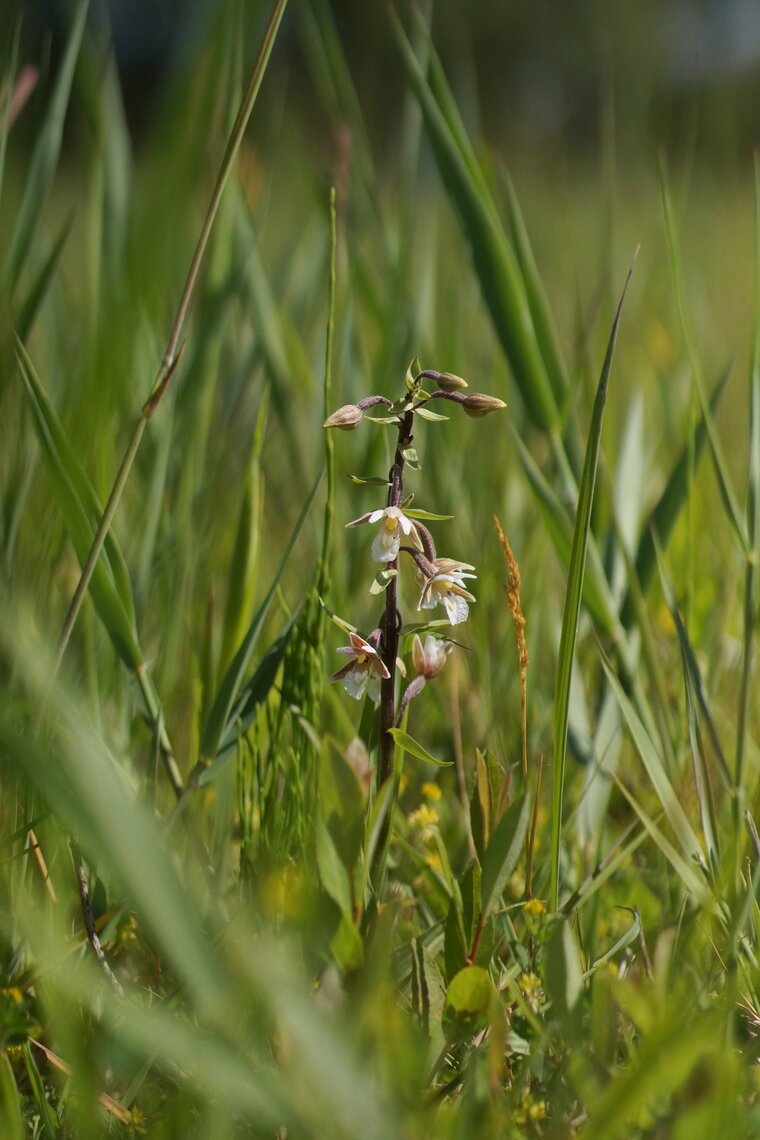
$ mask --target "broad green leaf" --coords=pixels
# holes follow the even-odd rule
[[[389,733],[393,738],[397,746],[402,750],[428,763],[442,767],[452,766],[450,761],[441,761],[433,756],[420,744],[406,732],[398,728],[393,728],[388,730]]]
[[[417,509],[405,509],[404,513],[409,517],[415,519],[422,521],[448,521],[456,517],[452,515],[442,515]]]
[[[552,910],[557,910],[559,901],[559,869],[571,675],[580,610],[603,418],[609,378],[617,333],[627,288],[633,269],[632,265],[628,273],[615,316],[593,408],[580,487],[568,573],[557,667],[557,679],[554,698],[554,763],[553,767],[550,905]]]
[[[476,965],[467,965],[452,978],[446,992],[444,1015],[444,1030],[447,1040],[463,1040],[480,1031],[487,1023],[494,987],[490,977],[485,969]]]
[[[582,992],[583,984],[583,974],[579,950],[568,920],[560,920],[554,926],[550,935],[546,951],[545,984],[546,991],[552,1002],[552,1012],[563,1022],[563,1026],[568,1035],[574,1038],[577,1027],[573,1014]]]
[[[433,411],[425,406],[421,406],[415,409],[415,415],[429,422],[436,422],[447,421],[450,417]]]
[[[530,816],[530,798],[526,796],[512,803],[493,829],[482,863],[481,896],[481,910],[484,915],[490,915],[500,898],[506,883],[513,871],[524,848],[525,837]]]
[[[351,919],[342,913],[338,928],[331,942],[330,948],[338,967],[342,974],[350,974],[360,969],[364,960],[364,944],[360,933],[357,927]]]
[[[315,843],[317,866],[322,885],[327,893],[339,907],[343,915],[351,917],[352,903],[349,873],[339,855],[332,837],[320,813],[316,814],[315,821]]]
[[[393,579],[397,577],[398,571],[396,568],[380,569],[376,574],[370,587],[369,594],[374,596],[383,593]]]

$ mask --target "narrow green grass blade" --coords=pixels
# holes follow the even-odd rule
[[[691,691],[706,727],[711,746],[726,786],[732,786],[733,782],[704,686],[701,672],[695,651],[675,599],[672,589],[663,572],[666,599],[678,636],[682,659],[685,679]]]
[[[482,915],[489,916],[499,900],[506,884],[524,848],[525,836],[530,818],[532,804],[529,795],[520,800],[516,800],[504,813],[493,831],[482,860],[482,874],[480,888]]]
[[[610,667],[602,660],[610,686],[616,696],[637,751],[645,767],[653,788],[684,853],[689,860],[698,855],[704,860],[702,845],[687,818],[679,798],[664,769],[660,757],[643,724]]]
[[[95,519],[99,517],[100,507],[96,495],[70,445],[54,410],[43,389],[24,346],[17,341],[17,357],[33,416],[33,421],[45,462],[50,472],[67,531],[80,563],[86,558],[95,532]],[[103,556],[96,567],[91,582],[91,592],[97,610],[117,651],[130,669],[137,670],[143,663],[135,623],[134,605],[129,574],[115,537],[108,535]]]
[[[558,496],[536,464],[516,430],[511,428],[512,438],[519,457],[558,557],[565,568],[569,566],[573,537],[572,523]],[[588,537],[587,561],[583,584],[583,601],[600,629],[607,635],[617,638],[625,636],[619,622],[614,601],[603,567],[601,558],[592,533]]]
[[[745,510],[748,536],[748,552],[745,572],[743,618],[743,646],[742,667],[737,724],[735,771],[736,803],[734,821],[735,829],[738,833],[740,811],[745,793],[745,760],[747,749],[751,679],[753,664],[753,642],[755,625],[758,567],[760,560],[760,159],[755,156],[755,296],[753,337],[750,366],[749,391],[749,456]]]
[[[228,589],[223,628],[222,648],[219,668],[222,673],[226,670],[250,622],[255,590],[257,563],[261,529],[260,485],[261,481],[260,461],[268,408],[268,397],[264,396],[258,413],[251,456],[246,475],[246,483],[240,510],[235,541],[228,579]]]
[[[536,334],[546,368],[558,406],[562,411],[568,396],[570,382],[560,350],[551,311],[537,266],[512,179],[506,175],[507,203],[516,256],[518,260]]]
[[[615,343],[624,300],[633,269],[633,264],[628,272],[611,331],[592,414],[580,487],[574,532],[566,585],[566,593],[558,656],[554,703],[554,750],[552,800],[552,837],[551,844],[550,909],[557,911],[559,903],[559,870],[571,676],[583,588],[583,583],[604,411]]]
[[[682,1012],[672,1007],[662,1011],[655,1026],[641,1038],[635,1061],[616,1073],[599,1095],[591,1101],[584,1131],[589,1140],[616,1140],[620,1137],[634,1135],[635,1123],[653,1112],[654,1106],[675,1095],[682,1084],[695,1079],[720,1036],[720,1030],[714,1018],[697,1025],[685,1027]]]
[[[718,486],[726,517],[739,545],[745,552],[749,549],[746,528],[731,483],[719,436],[710,405],[705,394],[701,368],[687,314],[682,281],[681,262],[664,160],[660,160],[661,189],[672,275],[682,331],[690,361],[693,379],[699,402]]]
[[[50,663],[20,630],[6,629],[4,653],[12,652],[21,669],[28,692],[39,700],[47,699],[60,730],[55,755],[20,734],[7,715],[0,719],[0,736],[5,754],[39,792],[69,833],[76,835],[81,846],[93,863],[107,867],[123,890],[196,999],[199,1008],[216,1017],[214,1002],[225,1003],[225,987],[207,936],[202,927],[199,908],[179,879],[175,864],[154,820],[134,800],[124,776],[104,743],[85,721],[81,702],[72,702],[59,684],[49,692]]]
[[[31,1044],[27,1042],[22,1046],[25,1065],[31,1088],[33,1098],[38,1110],[43,1131],[43,1136],[48,1140],[55,1140],[59,1133],[58,1123],[56,1114],[48,1100],[43,1081],[34,1057]]]
[[[703,415],[697,425],[692,439],[685,444],[678,459],[672,468],[664,488],[643,529],[636,555],[635,564],[638,581],[642,592],[645,596],[654,581],[657,568],[657,557],[653,534],[657,534],[660,544],[665,548],[678,518],[688,497],[692,467],[699,459],[707,438],[707,428]],[[714,415],[722,396],[728,376],[727,370],[719,377],[710,399],[710,408]],[[634,618],[634,603],[628,591],[621,610],[621,620],[627,628]]]
[[[51,100],[42,130],[39,135],[33,152],[21,202],[16,217],[4,265],[4,274],[11,287],[15,285],[38,227],[43,204],[51,185],[60,153],[65,116],[78,55],[84,30],[89,0],[79,0],[74,12],[70,29]]]
[[[7,89],[7,94],[0,123],[0,207],[2,202],[5,174],[8,139],[10,132],[10,117],[11,107],[10,90],[16,76],[19,56],[19,46],[22,24],[22,16],[20,11],[14,23],[12,35],[8,36],[7,44],[8,48],[7,59],[2,60],[2,70],[0,74],[0,89]]]
[[[692,895],[705,907],[717,913],[717,906],[710,898],[705,881],[695,871],[693,862],[683,856],[668,838],[654,820],[638,802],[615,773],[610,774],[621,792],[640,820],[649,836],[676,873],[685,891]]]
[[[392,27],[407,77],[421,107],[427,131],[443,182],[458,215],[471,247],[475,268],[494,326],[531,419],[541,429],[549,433],[560,428],[560,416],[535,333],[528,301],[518,262],[498,222],[495,208],[482,179],[474,179],[471,169],[474,158],[462,154],[463,134],[453,134],[397,17],[392,11]]]
[[[230,718],[230,713],[241,689],[243,678],[247,669],[287,562],[310,510],[322,477],[320,472],[304,505],[292,533],[280,563],[266,595],[229,667],[222,680],[211,707],[201,740],[201,762],[212,760],[216,757]]]
[[[296,613],[282,632],[267,650],[250,681],[246,684],[231,711],[226,729],[220,742],[216,758],[204,773],[201,784],[207,783],[218,770],[219,762],[226,758],[237,745],[238,738],[249,730],[258,709],[267,698],[273,686],[287,647],[298,614]]]
[[[71,228],[71,220],[68,220],[62,228],[47,257],[27,291],[26,296],[19,306],[14,321],[15,331],[20,340],[25,340],[31,328],[52,281]]]
[[[25,1132],[21,1112],[21,1103],[14,1073],[6,1049],[2,1048],[0,1052],[0,1132],[6,1140],[24,1140]]]

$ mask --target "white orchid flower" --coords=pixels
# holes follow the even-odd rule
[[[384,509],[374,510],[347,524],[347,527],[353,527],[367,523],[371,524],[382,523],[372,543],[371,552],[373,560],[384,563],[391,562],[398,557],[402,536],[406,538],[410,537],[419,550],[423,547],[415,523],[397,507],[391,506]]]
[[[349,662],[330,677],[330,682],[341,681],[346,692],[355,699],[360,700],[366,691],[372,701],[379,703],[381,680],[389,677],[390,673],[374,647],[358,634],[350,633],[351,645],[339,647],[337,651],[351,658]]]
[[[432,564],[436,572],[428,577],[418,570],[417,576],[422,585],[417,610],[431,608],[440,602],[444,606],[449,622],[453,625],[459,624],[467,619],[469,611],[468,603],[475,602],[476,598],[462,585],[465,579],[477,578],[472,565],[445,558],[436,558]]]

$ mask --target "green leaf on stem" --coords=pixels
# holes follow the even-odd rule
[[[387,730],[393,738],[397,746],[402,750],[426,762],[443,767],[451,766],[451,762],[441,761],[433,756],[420,744],[406,732],[398,728],[394,728]]]
[[[349,473],[348,478],[354,483],[360,485],[385,486],[390,486],[389,482],[386,478],[376,477],[360,477]]]
[[[378,571],[370,588],[369,593],[374,596],[379,594],[385,591],[390,583],[398,575],[398,570],[394,568],[386,568]]]

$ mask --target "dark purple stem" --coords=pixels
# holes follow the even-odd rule
[[[380,724],[380,760],[377,777],[378,791],[394,772],[395,742],[388,730],[395,727],[396,719],[395,699],[396,665],[402,621],[398,608],[397,577],[393,577],[385,592],[385,610],[380,626],[381,632],[380,654],[390,675],[381,681]],[[410,409],[404,414],[399,426],[398,438],[394,462],[389,473],[389,486],[387,506],[400,507],[403,500],[403,473],[405,462],[403,451],[412,441],[413,413]],[[398,569],[397,557],[387,565],[389,569]]]

